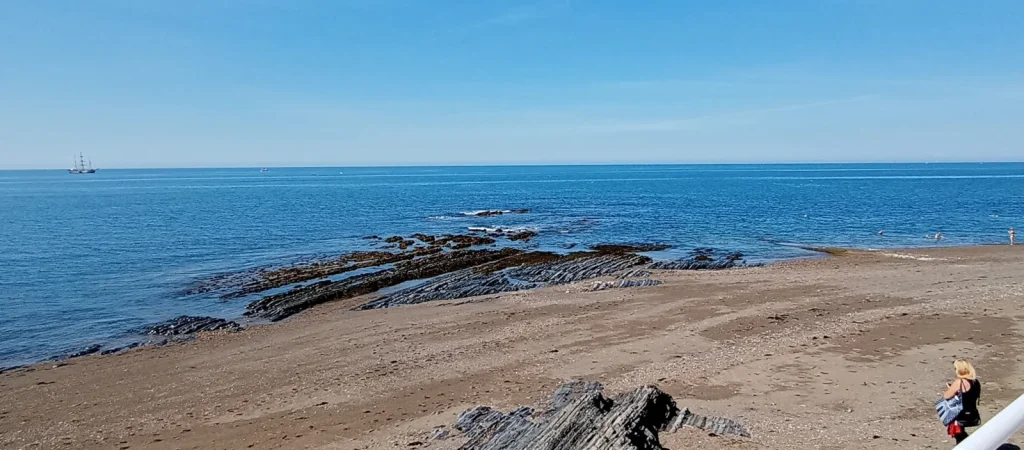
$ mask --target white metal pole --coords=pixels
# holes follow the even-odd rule
[[[1002,445],[1020,429],[1024,426],[1024,395],[1021,396],[993,417],[961,443],[953,450],[995,450]]]

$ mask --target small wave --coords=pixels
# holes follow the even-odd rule
[[[525,214],[531,211],[528,209],[503,209],[501,210],[495,209],[493,210],[483,210],[467,211],[459,212],[460,215],[465,216],[494,216],[508,214]]]
[[[458,213],[464,216],[478,216],[487,215],[508,214],[512,212],[511,210],[477,210],[475,211],[466,211]]]
[[[882,255],[889,257],[901,259],[908,259],[922,261],[945,261],[945,258],[941,258],[922,256],[917,256],[905,254],[897,253],[882,253]]]
[[[538,231],[534,228],[528,227],[479,227],[471,226],[466,229],[471,232],[498,233],[514,233],[530,231]]]

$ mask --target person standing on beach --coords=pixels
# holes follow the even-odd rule
[[[978,380],[975,368],[967,360],[955,360],[954,365],[956,376],[953,382],[949,383],[943,397],[949,400],[959,394],[962,398],[963,409],[947,429],[948,434],[955,439],[958,444],[968,437],[965,427],[975,427],[980,425],[981,419],[977,406],[981,393],[981,384]]]
[[[1010,246],[1015,245],[1015,232],[1014,228],[1011,227],[1009,230],[1009,234]]]

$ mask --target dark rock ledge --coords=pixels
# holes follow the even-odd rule
[[[176,341],[186,341],[193,338],[199,333],[217,331],[237,332],[244,328],[237,323],[225,319],[201,316],[180,316],[173,319],[144,327],[129,334],[138,336],[138,340],[124,345],[111,347],[100,344],[93,344],[83,348],[60,355],[52,356],[47,360],[60,361],[92,355],[107,355],[121,352],[143,346],[160,346]],[[11,370],[11,368],[4,369],[0,368],[0,372]]]
[[[574,381],[559,387],[548,402],[537,411],[528,407],[520,407],[508,413],[503,413],[486,406],[478,406],[459,415],[454,429],[468,440],[459,450],[664,450],[659,441],[659,433],[673,432],[683,426],[698,428],[715,435],[750,437],[749,433],[743,425],[731,419],[695,414],[686,409],[680,409],[673,398],[654,386],[644,386],[611,398],[604,396],[602,384]],[[450,435],[446,429],[434,430],[435,439],[445,439]]]
[[[325,280],[259,299],[249,304],[245,313],[248,317],[277,321],[320,304],[362,296],[411,282],[418,283],[382,295],[356,307],[361,310],[385,308],[442,300],[450,300],[572,283],[606,276],[627,274],[631,277],[647,277],[651,273],[647,269],[704,270],[723,269],[743,265],[742,254],[730,253],[719,256],[711,249],[701,249],[681,260],[652,263],[650,258],[636,253],[666,249],[666,245],[596,245],[592,251],[563,254],[507,248],[464,249],[422,254],[415,258],[401,261],[375,272],[357,275],[338,281]],[[620,283],[595,285],[595,289],[655,286],[661,283],[655,280],[626,280]]]
[[[193,335],[202,332],[219,331],[223,330],[230,331],[239,331],[243,328],[236,322],[218,318],[189,316],[179,316],[177,318],[149,326],[144,329],[145,334],[157,336],[176,337]]]

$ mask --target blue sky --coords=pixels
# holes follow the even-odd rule
[[[1024,2],[1017,0],[942,1],[926,0],[653,0],[638,2],[599,0],[341,0],[325,1],[279,0],[0,0],[0,168],[68,167],[72,153],[83,151],[100,167],[138,167],[673,162],[984,161],[1024,160]]]

